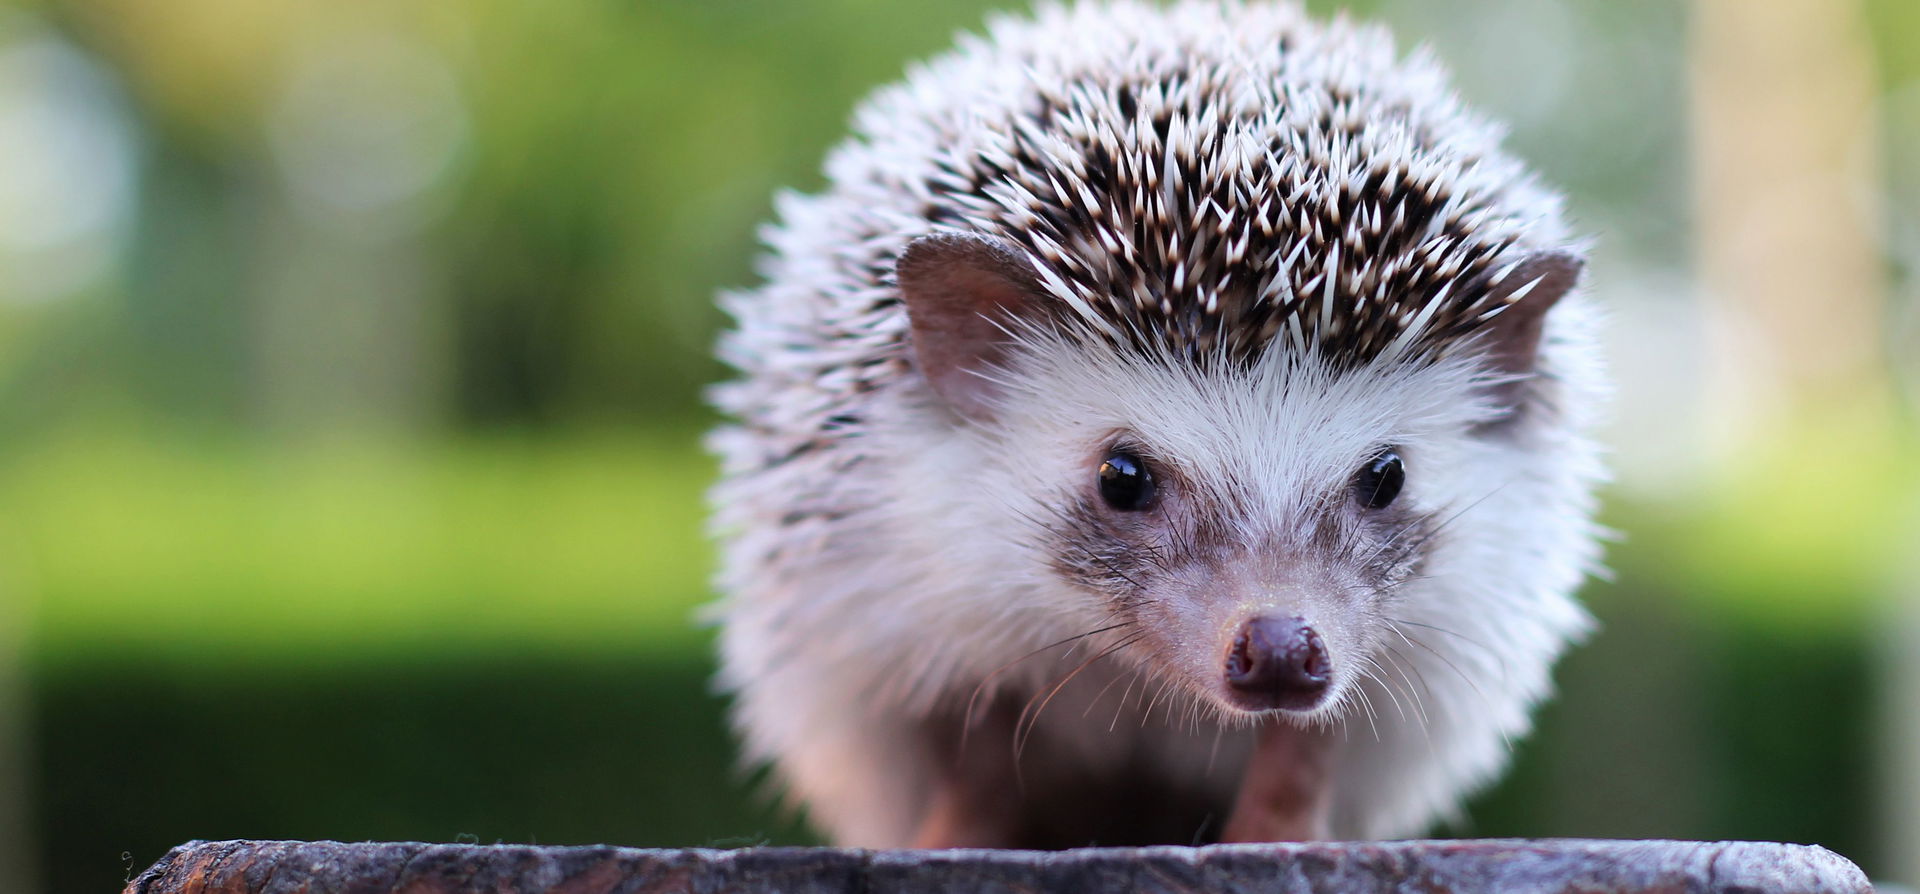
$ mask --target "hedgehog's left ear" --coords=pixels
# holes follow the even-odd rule
[[[1512,378],[1494,388],[1497,403],[1506,408],[1508,419],[1517,414],[1525,402],[1528,386],[1527,381],[1536,371],[1546,315],[1577,284],[1585,262],[1579,255],[1567,250],[1555,250],[1536,253],[1521,260],[1490,290],[1491,303],[1505,307],[1487,323],[1485,346],[1493,369]]]
[[[1009,330],[1019,320],[1042,311],[1045,295],[1029,259],[1016,247],[1000,239],[972,234],[937,234],[916,239],[903,251],[895,270],[910,324],[910,339],[915,362],[934,392],[955,412],[975,420],[990,419],[1001,388],[992,378],[1012,344]]]

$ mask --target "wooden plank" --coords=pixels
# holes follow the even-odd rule
[[[1092,848],[1055,852],[975,850],[885,851],[827,848],[676,849],[260,841],[192,842],[176,848],[126,886],[125,894],[714,894],[758,891],[800,894],[961,891],[976,892],[1130,891],[1150,894],[1367,891],[1478,892],[1721,892],[1817,894],[1872,891],[1855,865],[1824,848],[1774,843],[1568,840],[1466,840],[1346,843],[1330,842],[1135,848]]]

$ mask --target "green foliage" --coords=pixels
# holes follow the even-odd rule
[[[9,507],[6,528],[16,586],[37,596],[35,649],[44,663],[86,663],[105,653],[137,652],[204,665],[266,657],[331,661],[342,656],[535,650],[552,652],[685,650],[693,638],[695,608],[706,599],[710,552],[701,528],[703,489],[713,471],[690,433],[557,439],[500,436],[402,448],[360,442],[284,452],[241,443],[75,436],[55,439],[14,458],[0,470],[0,502]]]
[[[397,653],[326,668],[303,667],[312,654],[229,663],[222,674],[108,658],[39,675],[35,723],[49,769],[35,780],[34,799],[48,821],[41,832],[52,892],[116,891],[130,861],[137,871],[185,839],[262,838],[709,846],[811,842],[735,764],[717,698],[706,691],[707,664],[699,655],[639,648],[627,656],[512,658],[480,653],[457,657]]]

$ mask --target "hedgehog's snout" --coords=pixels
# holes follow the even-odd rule
[[[1332,662],[1321,636],[1302,617],[1257,616],[1244,621],[1233,637],[1225,659],[1223,671],[1229,697],[1236,707],[1250,711],[1282,710],[1311,711],[1324,702],[1332,681]]]

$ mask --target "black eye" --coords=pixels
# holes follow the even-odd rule
[[[1387,449],[1374,456],[1357,474],[1354,484],[1356,498],[1368,509],[1381,509],[1392,503],[1400,492],[1405,482],[1405,472],[1402,460],[1394,450]]]
[[[1109,506],[1122,511],[1137,511],[1145,509],[1151,504],[1155,491],[1154,481],[1144,461],[1133,453],[1117,452],[1108,457],[1099,468],[1098,475],[1101,496]]]

